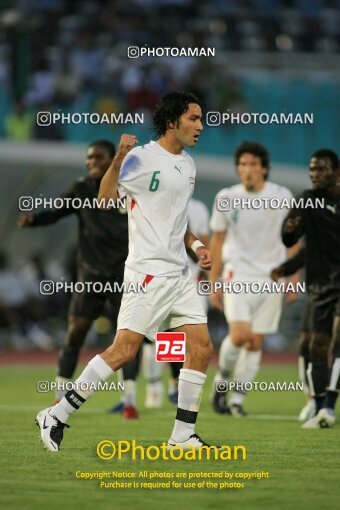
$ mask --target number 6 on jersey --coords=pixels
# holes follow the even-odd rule
[[[158,178],[157,180],[157,175],[160,174],[160,171],[154,171],[152,177],[149,187],[149,191],[153,192],[157,191],[160,182]]]

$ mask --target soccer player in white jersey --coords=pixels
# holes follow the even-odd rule
[[[70,415],[81,406],[97,387],[124,364],[134,358],[144,337],[153,339],[156,332],[169,329],[186,333],[186,362],[180,373],[178,407],[174,426],[168,446],[200,448],[204,443],[195,432],[201,393],[212,351],[212,346],[207,327],[207,319],[189,270],[186,247],[190,247],[196,253],[201,269],[211,270],[212,261],[210,251],[187,230],[188,214],[188,204],[194,188],[196,170],[193,159],[182,149],[195,146],[202,130],[202,113],[197,99],[191,94],[173,92],[165,96],[156,108],[153,117],[154,128],[159,138],[156,143],[133,147],[138,142],[134,136],[124,135],[121,140],[118,151],[100,186],[99,199],[111,200],[124,195],[128,196],[129,232],[129,253],[126,261],[124,278],[126,285],[144,283],[147,292],[134,293],[130,292],[124,293],[118,320],[117,331],[112,345],[105,351],[91,360],[75,383],[73,387],[57,405],[39,412],[36,419],[44,446],[53,453],[59,450],[64,428]]]
[[[150,408],[158,408],[162,406],[163,389],[162,374],[163,364],[155,362],[155,348],[154,344],[143,343],[143,371],[146,382],[146,396],[145,407]],[[192,197],[188,207],[188,228],[206,247],[209,242],[209,211],[204,203]],[[178,362],[169,363],[171,372],[168,385],[168,395],[171,402],[177,405],[178,401],[178,385],[180,370],[183,364]],[[203,278],[204,273],[200,267],[196,255],[189,249],[187,250],[189,266],[191,271],[193,280],[196,285],[199,280]],[[208,304],[207,296],[199,296],[202,302],[203,309],[207,314]]]
[[[221,190],[217,193],[210,223],[212,233],[210,247],[214,263],[211,273],[211,280],[216,283],[222,274],[222,280],[232,283],[239,282],[243,285],[242,292],[227,292],[223,293],[224,311],[229,327],[229,333],[221,344],[219,356],[219,368],[216,374],[213,396],[213,409],[219,413],[227,413],[237,417],[246,415],[243,405],[246,394],[241,386],[232,394],[227,407],[226,402],[226,392],[227,384],[218,381],[230,381],[234,371],[234,378],[238,383],[252,382],[259,369],[261,357],[261,346],[265,335],[276,332],[278,327],[282,305],[282,293],[246,293],[244,283],[259,282],[272,282],[270,275],[272,269],[284,261],[286,257],[286,249],[281,240],[281,227],[287,212],[287,206],[283,208],[265,208],[265,201],[250,202],[254,199],[291,199],[292,195],[289,189],[267,181],[269,170],[269,156],[267,150],[261,145],[251,142],[243,142],[235,151],[235,163],[241,183]],[[223,310],[222,301],[222,293],[212,293],[211,300],[213,307]]]

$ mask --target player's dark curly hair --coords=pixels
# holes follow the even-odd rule
[[[190,103],[200,104],[199,99],[194,94],[177,91],[166,94],[156,107],[153,113],[153,130],[157,137],[160,137],[164,135],[168,129],[171,123],[178,123],[179,119],[183,113],[187,111]]]
[[[332,167],[333,170],[337,170],[339,166],[339,159],[336,153],[333,151],[329,149],[320,149],[318,150],[312,154],[311,158],[317,158],[328,159],[331,161]]]
[[[116,153],[116,149],[114,144],[111,142],[107,140],[96,140],[98,141],[91,142],[88,146],[88,148],[95,147],[93,146],[104,148],[102,149],[106,150],[110,157],[112,158],[114,157]]]
[[[249,153],[260,158],[261,164],[262,167],[267,169],[267,172],[264,178],[267,180],[269,174],[270,168],[270,161],[269,154],[265,147],[255,142],[245,141],[236,148],[234,160],[236,167],[239,163],[240,157],[245,153]]]

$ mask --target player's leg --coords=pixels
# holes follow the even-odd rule
[[[319,412],[317,417],[320,427],[324,428],[331,427],[335,421],[335,406],[338,396],[340,388],[340,315],[335,315],[331,348],[331,365],[330,378],[322,408]],[[339,304],[336,313],[339,314]]]
[[[339,295],[325,291],[314,295],[310,294],[311,304],[311,332],[310,355],[310,362],[308,367],[307,374],[310,389],[316,405],[316,416],[304,423],[303,428],[309,429],[318,428],[321,426],[318,419],[318,413],[324,406],[324,401],[329,380],[329,351],[331,343],[334,324],[334,315],[336,315],[336,308]]]
[[[308,429],[319,428],[317,417],[319,412],[323,406],[324,401],[326,394],[326,389],[329,378],[328,356],[331,340],[331,336],[327,333],[311,332],[310,353],[310,360],[307,372],[307,376],[311,393],[315,403],[316,411],[316,416],[305,422],[302,428]]]
[[[98,318],[103,309],[106,297],[104,293],[96,293],[92,291],[88,292],[84,290],[82,293],[73,293],[70,304],[68,314],[68,329],[64,344],[61,348],[58,359],[58,364],[56,380],[57,384],[57,388],[55,397],[57,403],[64,396],[67,390],[65,388],[66,384],[71,381],[78,362],[79,355],[87,334],[94,320]],[[78,270],[78,282],[95,282],[99,277],[83,270]],[[106,283],[106,279],[102,279],[103,283]]]
[[[253,382],[260,368],[262,353],[262,344],[266,334],[273,333],[277,331],[281,314],[282,306],[282,293],[250,293],[244,298],[248,304],[250,312],[250,329],[251,327],[250,339],[245,345],[236,370],[234,376],[236,387],[242,388],[238,391],[234,391],[229,402],[229,412],[232,416],[241,417],[246,415],[243,406],[247,393],[242,386],[247,382]],[[270,279],[261,278],[261,281],[271,283]]]
[[[158,408],[162,405],[164,389],[162,379],[163,364],[156,361],[155,352],[155,346],[153,342],[148,341],[143,344],[143,353],[142,360],[143,372],[146,383],[146,393],[145,408]]]
[[[302,409],[299,415],[299,421],[304,422],[312,418],[316,412],[316,406],[315,401],[311,394],[311,390],[309,386],[308,373],[308,368],[310,361],[310,350],[312,319],[312,301],[308,296],[307,298],[303,313],[301,324],[301,328],[299,342],[299,347],[298,370],[300,382],[303,384],[304,390],[307,400],[307,402]]]
[[[41,431],[41,438],[46,448],[53,452],[58,451],[66,422],[69,416],[78,409],[99,386],[104,381],[115,371],[134,359],[145,336],[153,338],[161,323],[165,321],[169,316],[176,288],[173,282],[168,283],[166,278],[150,278],[145,291],[132,293],[124,293],[118,319],[118,330],[115,336],[113,344],[100,355],[95,356],[88,364],[80,376],[75,382],[73,389],[66,394],[59,403],[52,407],[41,411],[36,418],[36,422],[39,426]],[[134,288],[139,288],[147,276],[125,268],[124,280],[128,289],[130,284],[134,284]]]
[[[229,382],[231,381],[236,364],[242,351],[243,346],[247,345],[251,340],[251,327],[249,322],[234,321],[229,323],[229,333],[222,343],[220,349],[219,353],[218,370],[215,376],[214,383],[214,388],[213,407],[216,412],[221,413],[225,413],[229,411],[226,403],[226,396],[228,389]]]
[[[247,415],[242,406],[247,395],[247,391],[245,389],[245,383],[253,382],[259,370],[262,356],[262,344],[265,336],[261,334],[251,333],[251,341],[245,345],[237,362],[235,367],[234,376],[236,387],[230,398],[228,408],[231,415],[235,417],[242,417]]]
[[[68,320],[68,325],[67,334],[64,343],[59,352],[56,381],[57,385],[55,397],[56,401],[60,401],[67,391],[66,387],[68,382],[70,382],[72,378],[78,362],[79,355],[87,334],[92,324],[92,319],[85,317],[69,315]]]
[[[236,364],[240,355],[242,346],[251,340],[251,328],[250,324],[251,316],[250,308],[248,302],[248,296],[244,293],[224,293],[223,299],[225,316],[229,327],[229,332],[222,342],[219,350],[218,369],[215,375],[212,392],[212,405],[215,412],[223,414],[229,411],[226,402],[226,396],[228,383],[233,373]]]
[[[121,413],[124,419],[138,419],[137,402],[137,379],[139,374],[142,354],[142,346],[141,346],[134,360],[125,364],[122,368],[118,370],[118,378],[120,383],[124,384],[124,390],[119,401],[116,405],[109,409],[109,413]]]
[[[63,430],[70,415],[74,412],[91,396],[101,383],[105,381],[117,370],[127,363],[134,359],[143,340],[145,334],[141,334],[125,329],[117,331],[113,344],[100,355],[95,356],[87,365],[81,374],[75,382],[72,390],[68,391],[58,404],[39,413],[36,418],[36,422],[39,426],[41,431],[41,438],[46,448],[53,452],[58,452],[63,435]]]
[[[137,393],[137,380],[139,373],[141,358],[142,346],[138,352],[134,360],[124,365],[118,372],[118,378],[121,383],[124,383],[124,390],[118,403],[109,409],[109,413],[122,413],[122,417],[125,419],[138,419],[138,412],[136,407]],[[109,310],[110,318],[112,322],[113,330],[116,331],[119,312],[121,306],[122,294],[121,292],[114,292],[107,295],[107,305]],[[111,288],[115,288],[117,282],[121,285],[121,279],[110,278]]]
[[[304,422],[308,420],[314,416],[316,412],[316,406],[314,398],[311,395],[311,390],[309,386],[308,378],[307,374],[308,368],[310,361],[310,349],[311,335],[310,331],[301,330],[300,335],[299,346],[299,350],[298,369],[300,382],[303,384],[304,390],[307,400],[307,402],[302,409],[299,415],[299,421]]]
[[[213,349],[212,345],[206,324],[188,324],[175,329],[177,331],[183,331],[186,335],[186,358],[183,369],[180,372],[178,388],[178,405],[174,427],[168,445],[186,447],[187,445],[200,446],[204,444],[200,438],[195,435],[195,426],[198,414],[202,390],[206,377],[207,368],[212,355]]]
[[[213,349],[207,326],[207,317],[204,311],[196,286],[192,280],[190,271],[186,271],[179,280],[174,301],[171,310],[169,323],[164,325],[164,330],[169,329],[176,331],[183,331],[186,335],[186,356],[184,366],[180,371],[178,387],[178,405],[174,427],[168,445],[172,446],[176,445],[185,448],[189,445],[197,449],[205,444],[195,433],[195,426],[198,414],[202,389],[206,378],[206,372],[212,355]]]
[[[177,405],[178,403],[178,383],[179,379],[180,371],[183,367],[183,363],[179,362],[175,362],[173,363],[169,363],[171,374],[168,385],[168,395],[169,399],[173,404]]]

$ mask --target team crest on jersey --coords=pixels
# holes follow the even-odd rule
[[[195,178],[193,177],[189,177],[190,186],[192,191],[194,191],[195,183]]]

